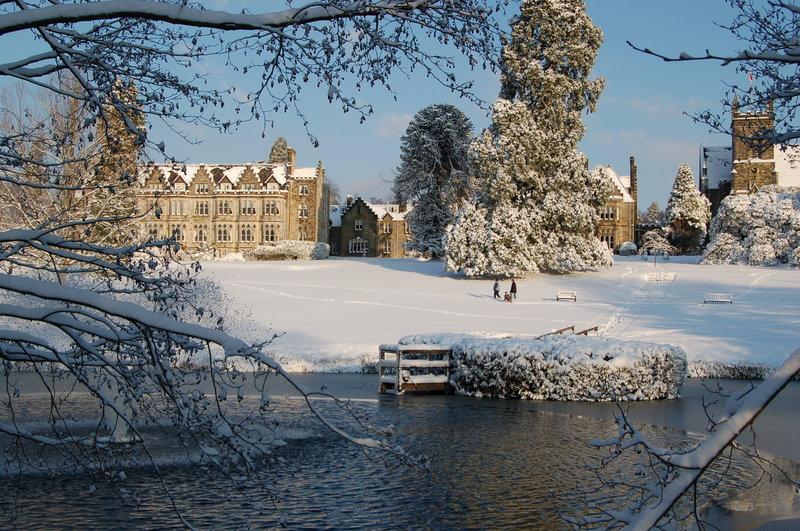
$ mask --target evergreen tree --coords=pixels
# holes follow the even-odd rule
[[[288,163],[288,141],[283,137],[278,137],[272,146],[269,157],[269,163],[276,163],[283,164]]]
[[[576,149],[585,131],[581,116],[584,111],[593,112],[604,85],[603,79],[589,79],[603,35],[589,18],[582,0],[522,0],[520,15],[512,21],[512,38],[504,47],[501,94],[493,109],[493,125],[472,146],[476,176],[484,185],[478,198],[478,208],[467,209],[447,234],[448,268],[471,274],[512,276],[541,271],[559,273],[588,270],[610,265],[612,257],[608,249],[595,236],[599,208],[612,188],[601,170],[589,171],[587,158]],[[483,226],[480,244],[468,249],[456,248],[479,237],[459,234]],[[479,263],[486,268],[478,271]]]
[[[445,228],[453,219],[460,202],[470,196],[472,191],[469,179],[469,144],[472,138],[472,124],[463,112],[450,104],[436,104],[427,107],[418,112],[410,123],[401,141],[401,163],[397,171],[392,193],[400,201],[411,203],[413,207],[407,218],[411,234],[406,248],[435,257],[442,256]]]
[[[692,172],[688,164],[684,163],[679,166],[665,213],[665,219],[668,226],[667,230],[672,244],[684,254],[693,254],[701,251],[706,235],[707,227],[710,220],[710,203],[707,198],[700,193],[696,186]]]
[[[646,214],[646,221],[650,223],[654,224],[663,225],[663,220],[664,214],[661,209],[657,202],[652,202],[647,209]]]

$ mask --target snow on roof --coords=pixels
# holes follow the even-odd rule
[[[708,189],[718,189],[722,181],[731,181],[732,159],[732,148],[723,146],[701,146],[701,159],[700,178],[705,174],[707,177]]]
[[[634,201],[629,192],[630,180],[629,176],[622,178],[618,176],[611,166],[607,165],[601,167],[606,176],[611,180],[617,190],[618,194],[622,197],[622,203],[633,203]],[[623,179],[627,180],[627,187],[626,185]]]
[[[236,185],[247,167],[251,167],[257,177],[262,170],[267,170],[267,174],[275,177],[279,184],[284,185],[287,180],[287,167],[283,164],[273,164],[262,162],[252,162],[254,163],[232,164],[199,163],[193,164],[157,164],[140,167],[139,177],[141,182],[155,170],[160,171],[163,178],[169,178],[173,174],[183,179],[187,184],[191,183],[200,167],[204,166],[210,177],[213,171],[218,169],[232,184]],[[295,168],[290,178],[303,179],[314,178],[317,174],[317,167]]]
[[[792,145],[780,145],[775,147],[774,153],[775,161],[775,169],[778,174],[778,185],[788,187],[800,187],[800,146]]]
[[[329,208],[329,217],[332,227],[341,227],[341,220],[344,209],[342,206],[336,205],[331,205]]]
[[[294,172],[292,173],[292,177],[298,179],[304,179],[315,178],[317,174],[317,167],[306,167],[304,168],[295,168]]]
[[[366,204],[376,215],[380,220],[387,214],[389,214],[393,220],[403,220],[410,210],[410,208],[401,211],[401,206],[398,204]]]

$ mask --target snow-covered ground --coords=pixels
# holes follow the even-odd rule
[[[533,336],[574,324],[579,330],[598,325],[602,336],[678,345],[685,350],[690,363],[700,360],[733,363],[778,365],[791,351],[800,346],[800,271],[724,265],[697,265],[694,257],[674,258],[656,268],[677,273],[673,282],[648,282],[645,274],[655,266],[636,257],[618,257],[613,267],[602,272],[559,276],[542,275],[518,280],[519,298],[512,304],[493,300],[490,280],[470,280],[444,273],[440,262],[382,259],[332,259],[310,262],[206,262],[203,269],[226,288],[237,315],[241,306],[249,307],[256,331],[285,333],[272,343],[273,353],[291,370],[350,370],[377,358],[377,346],[410,334],[456,332]],[[733,293],[734,304],[703,304],[703,295],[709,292]],[[578,302],[554,301],[557,290],[576,291]],[[508,290],[509,282],[501,282],[501,290]]]

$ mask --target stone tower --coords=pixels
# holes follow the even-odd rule
[[[771,184],[777,184],[777,175],[775,169],[774,147],[771,143],[759,142],[753,138],[772,130],[774,126],[773,109],[771,102],[767,107],[766,111],[749,113],[739,111],[738,101],[735,97],[732,107],[733,118],[732,123],[732,154],[733,166],[731,172],[731,193],[750,193],[761,187]]]

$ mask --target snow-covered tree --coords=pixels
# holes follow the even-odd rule
[[[639,250],[639,254],[660,255],[675,255],[679,251],[669,243],[662,229],[657,229],[646,232],[642,237],[642,241]]]
[[[589,171],[586,157],[576,149],[584,133],[581,113],[594,110],[604,84],[603,79],[589,79],[602,39],[602,33],[589,18],[582,0],[527,0],[522,2],[520,15],[512,21],[512,36],[503,49],[501,98],[493,105],[493,126],[472,144],[475,174],[483,186],[478,195],[478,207],[467,210],[449,230],[446,242],[448,268],[472,275],[521,275],[540,271],[558,273],[591,270],[611,265],[611,253],[595,236],[598,210],[612,188],[601,170]],[[465,235],[479,226],[486,227],[482,233]],[[465,242],[477,242],[471,248],[459,248]]]
[[[443,241],[446,227],[453,219],[460,202],[471,198],[473,191],[469,176],[469,144],[472,139],[472,124],[465,114],[453,105],[445,104],[434,104],[423,109],[414,116],[401,140],[401,163],[397,170],[393,187],[393,194],[398,200],[410,203],[413,207],[407,218],[411,234],[407,245],[408,249],[436,258],[443,255]]]
[[[282,164],[288,163],[289,158],[288,153],[288,148],[289,148],[287,140],[283,137],[278,137],[273,144],[269,156],[268,162]]]
[[[663,224],[664,214],[657,202],[652,202],[648,207],[645,214],[645,219],[648,223],[661,225]]]
[[[131,183],[128,156],[96,158],[84,149],[51,150],[61,142],[76,147],[105,144],[170,158],[166,143],[147,134],[145,122],[164,121],[179,132],[198,125],[229,131],[247,120],[261,121],[266,130],[276,112],[292,109],[303,116],[298,94],[305,86],[322,87],[330,101],[365,118],[372,110],[353,95],[364,86],[387,86],[389,75],[406,65],[423,71],[458,94],[475,100],[470,84],[457,80],[442,41],[472,65],[493,67],[500,30],[492,6],[481,1],[333,0],[293,3],[270,12],[225,12],[178,0],[26,1],[1,3],[0,38],[26,45],[3,49],[0,80],[19,80],[67,100],[70,138],[50,134],[57,129],[24,116],[17,131],[0,133],[0,182],[15,197],[37,198],[82,197],[94,190],[113,200],[120,187]],[[230,500],[259,503],[267,496],[246,491],[254,485],[267,486],[263,476],[270,450],[281,442],[270,414],[269,375],[283,377],[304,396],[309,410],[336,433],[358,445],[403,454],[366,425],[356,433],[342,430],[310,398],[317,393],[306,391],[265,352],[274,335],[267,333],[245,340],[235,336],[217,304],[220,299],[214,287],[195,278],[200,265],[172,262],[176,239],[97,243],[89,236],[96,226],[119,220],[95,208],[77,209],[67,200],[65,208],[36,210],[37,219],[20,217],[0,229],[0,358],[4,375],[3,403],[18,409],[17,369],[28,367],[52,377],[63,375],[96,398],[98,422],[74,426],[69,394],[52,391],[48,422],[34,428],[6,414],[0,422],[2,462],[5,470],[57,472],[63,470],[102,474],[105,481],[124,481],[119,469],[126,461],[162,472],[150,451],[153,440],[143,428],[163,430],[188,462],[200,462],[216,481],[230,481]],[[198,62],[222,56],[237,89],[208,85]],[[227,393],[261,396],[254,406],[227,402]],[[103,182],[75,181],[75,175],[91,175],[97,166]],[[186,370],[186,361],[203,362],[204,370]],[[160,215],[157,206],[148,204],[140,215]],[[179,525],[192,527],[174,503]],[[75,86],[64,86],[63,76],[74,77]]]
[[[717,213],[711,223],[709,234],[709,242],[703,257],[703,263],[718,264],[743,264],[757,266],[770,266],[787,265],[793,267],[800,267],[800,189],[768,186],[752,194],[730,195],[723,200]]]
[[[679,166],[664,216],[667,226],[668,234],[672,244],[685,254],[696,254],[701,250],[706,238],[708,224],[711,216],[709,200],[701,194],[696,186],[692,172],[688,164],[684,163]]]

